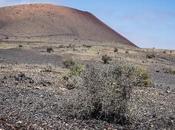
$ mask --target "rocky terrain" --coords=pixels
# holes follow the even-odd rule
[[[0,102],[0,130],[174,130],[175,124],[175,50],[153,49],[144,49],[138,48],[132,43],[122,36],[109,28],[89,13],[76,10],[65,7],[59,7],[51,5],[22,5],[24,6],[6,7],[0,9]],[[83,109],[90,111],[90,107],[95,107],[95,111],[90,116],[81,118],[72,115],[80,109],[75,106],[85,104],[90,96],[85,97],[81,95],[81,88],[84,92],[84,86],[88,85],[86,80],[82,81],[83,78],[79,76],[86,66],[96,66],[101,73],[108,71],[114,65],[125,64],[131,68],[126,71],[135,73],[130,66],[134,66],[139,68],[143,68],[145,72],[139,71],[136,77],[131,76],[133,80],[140,79],[139,83],[128,81],[130,75],[124,74],[124,80],[119,82],[121,83],[116,93],[123,95],[117,99],[109,99],[113,93],[108,90],[102,91],[98,88],[93,90],[97,95],[106,92],[110,95],[104,95],[106,100],[117,109],[120,104],[125,111],[118,112],[117,115],[99,115],[102,108],[95,106],[83,106]],[[115,83],[111,83],[109,78],[109,82],[104,80],[95,83],[99,88],[105,84],[111,88]],[[122,89],[125,82],[131,83],[130,91]],[[92,78],[92,84],[94,84],[93,80],[99,80],[95,75],[99,72],[94,71],[94,75],[90,74],[90,78]],[[119,99],[126,96],[128,93],[130,98],[126,98],[126,103]],[[102,75],[101,79],[108,79],[109,76]],[[118,105],[113,105],[116,100],[120,101]],[[107,113],[111,109],[110,106],[106,108]],[[123,74],[117,73],[119,78]],[[86,21],[88,26],[83,26]],[[71,78],[73,74],[76,79]],[[72,105],[68,103],[74,101]],[[36,10],[38,12],[33,15]],[[141,86],[138,85],[140,82]],[[80,88],[77,87],[79,84]],[[73,68],[75,66],[78,68]]]
[[[132,92],[131,101],[130,101],[134,116],[135,114],[141,123],[135,124],[133,129],[162,129],[173,130],[175,125],[174,120],[175,122],[175,93],[174,82],[175,74],[172,72],[175,64],[175,51],[163,50],[141,49],[129,49],[118,48],[118,52],[114,52],[114,47],[94,46],[85,46],[58,45],[52,46],[54,51],[50,53],[47,52],[47,47],[43,46],[40,44],[25,44],[21,47],[17,45],[6,44],[6,48],[2,45],[6,43],[1,43],[0,60],[0,105],[1,109],[0,116],[1,117],[0,124],[0,129],[61,129],[65,130],[70,129],[88,129],[86,130],[95,129],[110,129],[108,130],[132,129],[132,127],[125,126],[100,120],[92,119],[85,120],[73,119],[67,119],[61,116],[62,102],[64,101],[63,96],[65,93],[69,93],[70,90],[65,87],[65,83],[63,78],[69,71],[63,64],[65,60],[73,59],[74,61],[82,64],[86,64],[95,62],[103,64],[101,58],[105,54],[111,57],[112,59],[111,63],[117,63],[124,62],[144,67],[146,68],[153,82],[153,86],[146,88],[135,88]],[[155,57],[148,59],[148,55],[154,53]]]

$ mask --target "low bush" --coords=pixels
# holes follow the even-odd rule
[[[83,47],[89,48],[93,47],[91,45],[83,44]]]
[[[106,56],[108,55],[103,55],[102,58],[103,63],[105,64],[109,64],[109,61],[113,60],[110,58],[112,57]]]
[[[65,100],[63,104],[63,112],[67,116],[71,118],[89,119],[90,118],[98,119],[116,123],[125,124],[129,123],[130,118],[128,112],[128,107],[127,105],[130,98],[130,94],[133,87],[144,87],[149,85],[145,82],[149,78],[145,71],[129,65],[108,65],[98,64],[96,65],[89,65],[80,73],[75,68],[76,72],[72,77],[71,83],[75,85],[73,86],[75,87],[69,86],[71,90],[65,96]]]
[[[150,59],[155,58],[155,54],[147,54],[146,57],[148,59]]]
[[[163,69],[164,73],[175,75],[175,69],[171,68],[165,68]]]
[[[17,46],[20,48],[21,48],[24,46],[22,45]]]
[[[118,52],[118,48],[114,48],[114,52]]]
[[[54,52],[53,48],[51,47],[49,47],[45,50],[49,53]]]
[[[135,74],[134,74],[136,78],[136,86],[143,87],[153,86],[151,79],[149,78],[149,74],[147,73],[145,69],[137,67],[135,69]]]
[[[84,68],[85,67],[81,64],[77,64],[79,63],[76,64],[70,68],[70,71],[69,76],[79,76],[80,75]]]
[[[66,47],[69,48],[75,48],[75,45],[74,44],[70,44]]]
[[[75,62],[71,59],[69,60],[65,60],[63,63],[64,67],[66,68],[70,68],[75,65]]]
[[[59,45],[58,48],[65,48],[65,46],[63,45]]]
[[[7,36],[5,36],[5,39],[9,39],[9,37]]]
[[[129,51],[127,50],[124,52],[127,54],[129,54]]]
[[[165,55],[167,53],[165,49],[163,52]]]

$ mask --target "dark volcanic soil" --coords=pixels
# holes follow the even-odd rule
[[[44,65],[51,64],[57,66],[63,65],[62,64],[62,57],[57,55],[50,55],[46,53],[47,54],[40,54],[39,52],[32,50],[34,51],[30,50],[18,49],[13,48],[15,49],[0,49],[0,61],[7,62],[7,63],[24,64],[46,64]]]
[[[161,51],[157,53],[155,57],[150,59],[146,58],[147,53],[143,50],[127,50],[122,48],[118,48],[118,52],[114,52],[114,48],[103,46],[78,46],[62,45],[58,46],[56,45],[43,43],[43,46],[39,43],[24,44],[23,47],[16,48],[19,43],[14,46],[15,43],[10,43],[6,45],[3,42],[0,46],[1,48],[6,47],[4,49],[0,49],[0,129],[5,130],[18,130],[22,129],[27,130],[99,130],[174,130],[175,126],[175,73],[166,70],[170,68],[174,69],[175,62],[174,60],[175,54],[162,54]],[[99,119],[90,118],[92,119],[83,120],[65,117],[64,113],[65,109],[62,104],[67,100],[66,95],[72,94],[72,91],[67,88],[64,78],[68,75],[69,70],[63,66],[63,61],[72,59],[74,62],[84,64],[90,63],[95,64],[103,64],[101,57],[106,54],[109,55],[112,59],[109,64],[114,64],[127,63],[142,67],[148,70],[153,83],[151,87],[144,87],[136,88],[132,85],[133,89],[131,93],[131,97],[128,101],[129,109],[127,110],[132,118],[132,122],[125,125],[111,122],[107,122]],[[45,50],[48,46],[53,48],[54,52],[49,53]],[[10,49],[5,49],[6,48],[12,48]]]

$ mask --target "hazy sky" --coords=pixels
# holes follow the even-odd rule
[[[0,0],[0,6],[4,6],[8,5],[28,3],[50,3],[67,6],[91,12],[111,27],[123,35],[136,44],[141,47],[150,48],[154,47],[159,48],[164,48],[175,49],[175,0]]]

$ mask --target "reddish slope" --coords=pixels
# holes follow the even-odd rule
[[[62,36],[69,37],[73,37],[77,39],[88,40],[107,42],[115,42],[131,46],[135,46],[135,45],[119,34],[110,28],[90,13],[66,7],[50,5],[51,4],[31,4],[29,5],[23,5],[15,6],[0,8],[0,39],[8,37],[34,37],[39,36],[37,37],[55,36],[57,37]]]

